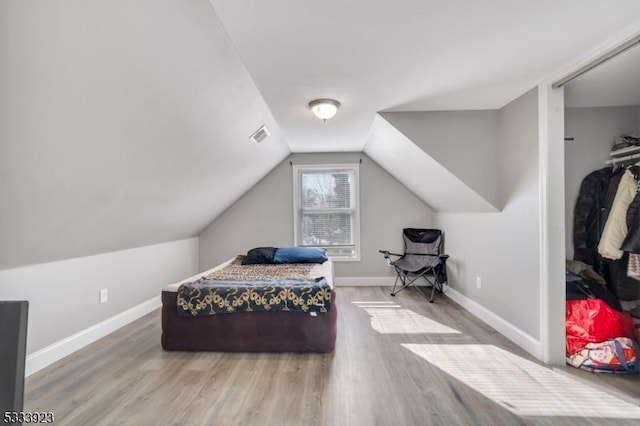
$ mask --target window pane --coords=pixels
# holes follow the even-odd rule
[[[353,245],[352,230],[352,219],[351,214],[316,214],[302,213],[302,245],[317,245],[321,246],[342,245]]]
[[[339,172],[306,172],[301,175],[302,205],[302,209],[313,208],[351,208],[351,190],[352,180],[351,173],[347,172]]]

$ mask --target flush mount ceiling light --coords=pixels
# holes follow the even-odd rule
[[[312,111],[316,117],[325,121],[334,117],[340,105],[338,101],[331,99],[317,99],[309,102],[309,107]]]

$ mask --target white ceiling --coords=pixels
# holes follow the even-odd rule
[[[248,70],[285,134],[293,151],[356,151],[362,149],[372,125],[375,113],[381,111],[492,109],[499,108],[533,87],[545,76],[583,55],[605,40],[636,21],[640,15],[640,2],[636,0],[517,0],[398,0],[394,1],[370,0],[282,0],[266,1],[244,0],[210,0]],[[323,123],[314,118],[306,107],[310,100],[323,97],[335,98],[343,104],[335,119]]]

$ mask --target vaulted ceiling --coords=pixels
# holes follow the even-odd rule
[[[535,86],[543,78],[582,55],[636,21],[640,15],[640,3],[636,0],[614,0],[605,2],[597,0],[395,0],[328,0],[324,1],[294,0],[259,1],[251,0],[210,0],[236,49],[287,137],[292,151],[360,151],[365,144],[376,113],[382,111],[413,111],[498,109]],[[324,97],[335,98],[343,104],[337,117],[324,124],[310,115],[306,106],[311,99]]]
[[[396,1],[334,0],[315,2],[304,0],[197,0],[176,2],[169,0],[47,0],[0,1],[0,269],[145,245],[194,236],[291,152],[358,151],[378,152],[381,165],[386,157],[378,139],[392,133],[406,154],[426,149],[389,124],[405,111],[497,109],[536,85],[542,77],[579,57],[624,28],[636,24],[640,3],[635,0],[556,0],[526,1],[400,0]],[[385,166],[428,204],[444,210],[455,208],[483,211],[495,209],[494,196],[446,170],[451,188],[458,188],[456,200],[423,193],[410,178],[394,169],[401,167],[390,162]],[[322,97],[336,98],[343,104],[337,116],[325,124],[309,114],[308,101]],[[260,125],[266,125],[272,135],[259,145],[247,139]],[[435,157],[427,155],[422,160],[430,163]]]

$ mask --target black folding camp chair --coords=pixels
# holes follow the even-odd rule
[[[446,269],[446,260],[450,256],[443,254],[443,235],[440,229],[428,229],[406,228],[402,231],[405,245],[405,250],[404,254],[391,253],[385,250],[378,250],[395,270],[397,275],[391,295],[394,296],[404,289],[412,285],[422,294],[426,296],[416,285],[416,281],[422,278],[432,287],[429,302],[433,302],[435,291],[443,292],[443,285],[447,282]],[[396,257],[395,261],[392,257]],[[399,281],[401,285],[398,287]]]

